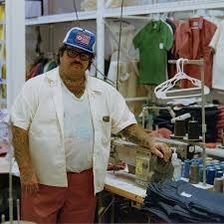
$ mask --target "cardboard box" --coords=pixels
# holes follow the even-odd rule
[[[30,1],[25,1],[25,18],[31,18],[38,17],[42,15],[41,5],[41,1],[37,0],[39,1],[35,0],[37,1],[34,0],[32,1],[28,0]]]

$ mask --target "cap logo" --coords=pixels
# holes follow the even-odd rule
[[[86,33],[80,32],[78,34],[77,32],[76,38],[75,38],[77,43],[84,44],[82,45],[87,45],[88,46],[90,42],[91,38],[90,36],[85,34]]]

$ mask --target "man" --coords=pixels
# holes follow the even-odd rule
[[[134,116],[129,110],[124,99],[116,89],[101,80],[86,75],[86,71],[90,66],[95,53],[95,35],[89,31],[76,27],[69,30],[59,50],[58,58],[59,66],[55,69],[35,78],[31,79],[25,83],[12,108],[13,140],[15,151],[15,157],[19,165],[22,188],[22,219],[42,223],[93,223],[96,204],[96,193],[103,190],[110,149],[110,142],[111,134],[120,132],[132,141],[146,147],[153,153],[167,161],[170,159],[170,150],[166,145],[154,143],[147,133],[137,125]]]

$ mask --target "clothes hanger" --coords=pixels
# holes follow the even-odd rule
[[[183,70],[184,62],[188,60],[189,59],[185,59],[181,58],[177,60],[176,64],[177,70],[177,74],[172,78],[158,85],[154,90],[154,93],[158,99],[175,99],[182,98],[197,97],[201,97],[201,92],[202,84],[200,80],[191,77],[186,74]],[[177,88],[175,89],[176,84],[182,80],[187,80],[191,82],[194,87],[190,88]],[[204,93],[205,95],[209,94],[210,90],[207,86],[204,85]],[[180,65],[181,62],[181,67]]]
[[[154,21],[158,21],[162,18],[161,17],[160,13],[155,13],[151,15],[151,19]]]
[[[168,13],[165,12],[160,15],[160,19],[164,21],[168,18]]]

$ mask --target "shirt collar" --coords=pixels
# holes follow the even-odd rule
[[[201,30],[203,28],[203,24],[204,20],[202,16],[196,18],[192,18],[188,19],[187,24],[186,22],[187,27],[187,31],[190,32],[192,31],[192,27],[194,27],[194,26]]]
[[[163,22],[161,20],[157,20],[155,21],[151,21],[152,24],[151,29],[152,30],[160,31],[161,22]]]

